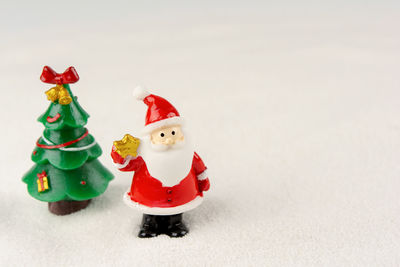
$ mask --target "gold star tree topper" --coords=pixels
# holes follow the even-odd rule
[[[140,142],[140,139],[134,137],[129,134],[125,134],[123,138],[120,140],[116,141],[115,140],[113,144],[116,149],[116,152],[124,158],[129,155],[136,157],[137,155],[137,150],[139,146]]]

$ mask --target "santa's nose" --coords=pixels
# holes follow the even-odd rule
[[[176,143],[175,142],[173,139],[169,138],[168,137],[165,141],[166,144],[169,145]]]

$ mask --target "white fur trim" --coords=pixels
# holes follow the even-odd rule
[[[142,100],[149,95],[151,94],[145,89],[145,88],[141,86],[137,86],[133,91],[133,96],[138,100]]]
[[[200,180],[204,180],[208,178],[208,176],[207,169],[205,170],[201,173],[198,175],[197,174],[197,179]]]
[[[182,213],[191,210],[195,208],[201,204],[203,200],[203,197],[199,196],[196,197],[196,198],[189,202],[179,206],[167,208],[157,207],[150,207],[140,204],[137,202],[133,201],[130,197],[127,191],[127,193],[125,193],[123,198],[125,203],[130,207],[133,208],[140,210],[142,213],[152,215],[170,215]]]
[[[185,120],[181,117],[176,116],[174,117],[173,117],[158,121],[145,126],[143,130],[142,131],[143,134],[148,134],[157,129],[160,128],[167,126],[174,125],[183,125],[184,121]]]
[[[126,167],[134,157],[133,157],[130,155],[128,155],[125,159],[124,163],[123,164],[115,163],[114,164],[118,169],[122,169]]]

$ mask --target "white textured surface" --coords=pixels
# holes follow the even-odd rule
[[[399,2],[377,1],[287,2],[272,4],[194,1],[161,1],[153,5],[129,1],[87,2],[69,1],[64,3],[32,1],[26,3],[2,1],[0,5],[0,99],[3,148],[1,153],[0,220],[0,266],[7,266],[268,266],[400,266],[400,112],[399,98],[400,40],[399,33],[400,19]],[[184,239],[171,239],[165,236],[147,240],[136,239],[140,215],[123,204],[122,196],[130,184],[131,174],[116,172],[108,155],[113,140],[127,132],[138,133],[144,121],[145,106],[132,98],[132,90],[136,84],[144,84],[151,90],[171,100],[190,122],[197,141],[198,151],[209,167],[212,186],[202,206],[185,216],[191,231]],[[100,160],[117,175],[106,193],[85,210],[74,215],[59,217],[49,214],[45,204],[30,198],[20,177],[32,166],[29,156],[44,127],[34,120],[49,106],[43,93],[49,86],[38,81],[41,69],[46,64],[61,72],[70,65],[75,66],[82,79],[72,89],[91,116],[87,127],[106,151]]]

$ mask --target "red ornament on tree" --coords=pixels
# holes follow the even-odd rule
[[[56,122],[61,116],[58,112],[56,115],[52,117],[50,116],[48,116],[46,120],[48,121],[46,122],[52,123]]]

